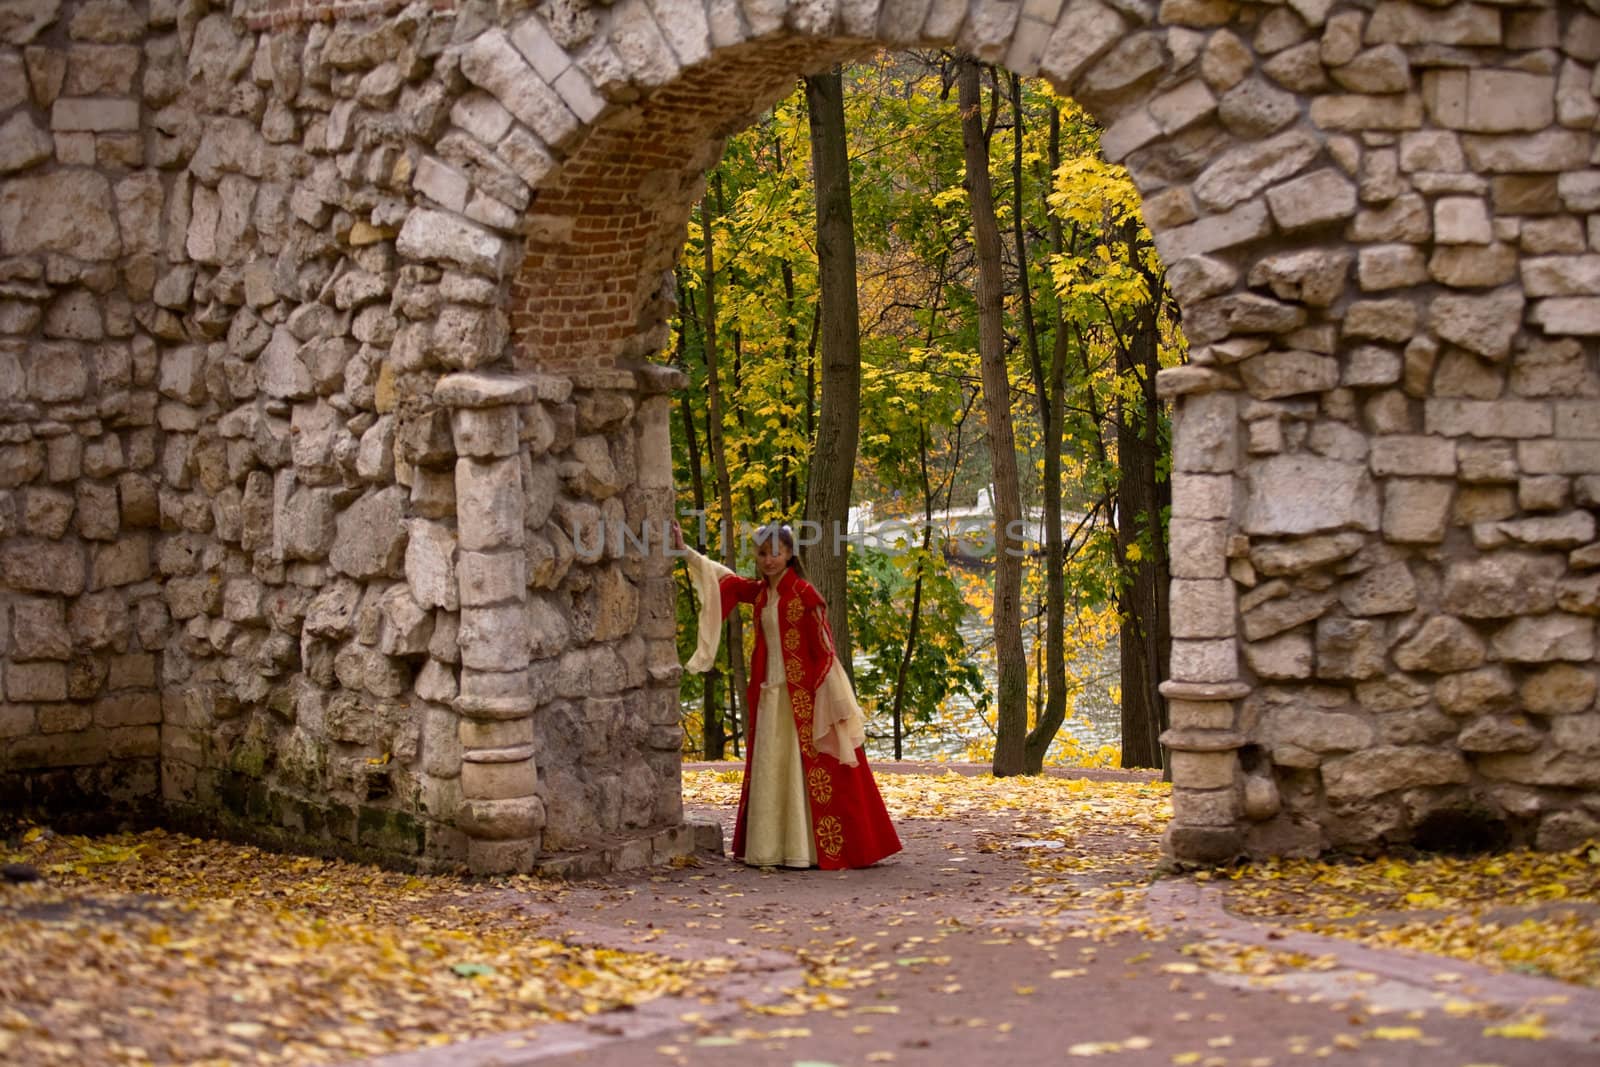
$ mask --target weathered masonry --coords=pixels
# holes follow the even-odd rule
[[[128,809],[418,863],[510,871],[570,853],[583,863],[639,864],[684,848],[669,561],[629,537],[673,510],[667,419],[677,374],[654,365],[674,302],[669,272],[701,180],[725,138],[811,71],[888,46],[956,47],[1072,93],[1104,123],[1106,153],[1131,168],[1182,305],[1194,363],[1163,375],[1177,410],[1173,530],[1173,854],[1191,860],[1408,839],[1466,819],[1554,848],[1600,831],[1600,711],[1596,710],[1596,614],[1600,612],[1600,158],[1596,148],[1600,2],[1380,0],[592,0],[316,3],[312,0],[0,0],[0,803]]]

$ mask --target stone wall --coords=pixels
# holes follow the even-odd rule
[[[1314,28],[1285,8],[1266,12],[1253,32],[1254,63],[1233,30],[1213,31],[1198,57],[1223,125],[1254,138],[1163,187],[1146,205],[1181,301],[1194,365],[1162,375],[1166,394],[1182,398],[1174,484],[1172,705],[1176,820],[1168,842],[1180,856],[1299,852],[1409,840],[1441,845],[1518,840],[1558,849],[1600,832],[1600,721],[1595,698],[1600,432],[1596,343],[1600,330],[1600,177],[1594,137],[1600,18],[1578,6],[1379,5],[1332,10]],[[1294,122],[1294,94],[1309,95],[1309,126]]]
[[[58,808],[148,809],[157,797],[164,652],[174,635],[163,579],[189,566],[179,530],[202,521],[182,491],[190,476],[175,477],[168,431],[195,418],[186,403],[192,383],[177,380],[162,359],[168,316],[152,302],[163,250],[162,211],[178,160],[147,118],[177,95],[177,39],[170,17],[156,25],[123,9],[93,4],[69,13],[50,3],[8,4],[0,12],[0,445],[0,769],[0,809],[41,801]]]
[[[497,870],[646,862],[681,848],[672,576],[656,544],[674,503],[667,427],[676,373],[655,366],[674,306],[670,269],[719,143],[811,71],[882,46],[955,47],[1071,92],[1104,123],[1106,154],[1129,165],[1182,307],[1193,363],[1161,377],[1176,410],[1173,536],[1173,854],[1193,860],[1410,839],[1477,824],[1554,847],[1599,829],[1595,649],[1600,368],[1600,165],[1595,164],[1597,5],[1197,0],[634,0],[488,4],[37,0],[0,6],[0,790],[44,804],[161,808],[168,818],[419,864]]]

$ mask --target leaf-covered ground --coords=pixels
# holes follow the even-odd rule
[[[1500,969],[1600,987],[1600,844],[1562,853],[1514,851],[1466,857],[1431,854],[1250,864],[1194,877],[1223,882],[1231,912],[1367,944],[1428,952]],[[1143,921],[1131,903],[1160,865],[1160,834],[1170,814],[1170,789],[1159,782],[1091,781],[1061,777],[965,777],[953,772],[936,776],[884,775],[877,781],[895,819],[1001,814],[1016,820],[1016,831],[1005,836],[1035,838],[1042,846],[1026,860],[1033,877],[1017,891],[1042,900],[1042,913],[1092,906],[1108,929],[1137,928]],[[739,771],[685,773],[685,797],[705,803],[739,803]],[[1247,971],[1273,968],[1270,954],[1239,952],[1235,965]],[[1113,877],[1087,883],[1076,875],[1093,872]]]
[[[1229,907],[1238,914],[1274,919],[1300,930],[1356,939],[1373,946],[1407,948],[1475,962],[1497,969],[1540,975],[1600,988],[1600,844],[1592,844],[1559,854],[1521,850],[1471,857],[1432,855],[1386,856],[1368,860],[1338,862],[1291,860],[1252,864],[1224,872]]]
[[[158,832],[84,839],[38,829],[0,849],[0,863],[24,862],[44,872],[44,881],[0,887],[0,1064],[330,1063],[532,1028],[686,991],[708,997],[731,967],[729,944],[788,953],[805,979],[779,999],[748,1008],[741,1028],[704,1027],[666,1058],[688,1064],[720,1042],[768,1048],[803,1039],[811,1020],[849,1014],[851,1029],[870,1041],[875,1014],[897,1012],[895,997],[926,985],[965,1027],[961,1004],[985,980],[964,973],[963,950],[1042,952],[1050,962],[1010,993],[1081,999],[1108,953],[1125,969],[1151,968],[1176,991],[1202,976],[1274,977],[1329,970],[1332,957],[1223,943],[1153,922],[1144,900],[1160,869],[1159,836],[1169,813],[1169,788],[1152,780],[998,779],[954,773],[878,775],[888,807],[918,847],[863,882],[914,906],[882,898],[864,927],[830,897],[831,876],[773,873],[772,897],[749,891],[766,876],[718,865],[641,874],[581,890],[525,878],[489,882],[402,874]],[[1471,859],[1413,855],[1358,862],[1279,861],[1205,874],[1239,916],[1382,945],[1405,947],[1600,986],[1600,847],[1560,854],[1512,853]],[[1315,1057],[1369,1042],[1423,1040],[1411,1016],[1285,1047]],[[741,776],[734,768],[685,773],[685,800],[730,820]],[[562,908],[620,932],[611,949],[577,944],[546,917]],[[1545,1037],[1538,1018],[1483,1015],[1471,1032],[1498,1039]],[[1142,1051],[1153,1031],[1077,1042],[1073,1057]],[[1172,1062],[1207,1064],[1226,1059],[1225,1031],[1170,1052]],[[697,953],[658,956],[675,938],[697,939]],[[827,903],[787,912],[796,893]],[[990,1019],[1002,1039],[1009,1022]]]
[[[1522,850],[1466,857],[1414,853],[1365,859],[1291,860],[1250,864],[1195,878],[1224,882],[1228,908],[1238,914],[1383,947],[1409,949],[1477,963],[1498,970],[1539,975],[1600,988],[1600,846],[1598,842],[1560,854]],[[1159,836],[1170,814],[1170,788],[1162,783],[1051,778],[964,777],[954,772],[939,775],[880,775],[879,785],[896,819],[1005,815],[1016,829],[1002,836],[1012,848],[1018,837],[1034,839],[1040,847],[1029,856],[1030,882],[1012,887],[1021,896],[1044,898],[1044,914],[1088,906],[1099,914],[1098,924],[1109,932],[1145,927],[1135,903],[1140,888],[1154,877],[1160,859]],[[738,802],[738,771],[700,771],[685,774],[686,799],[729,805]],[[1207,949],[1212,964],[1247,973],[1267,973],[1288,966],[1312,966],[1315,961],[1245,950],[1227,954]]]
[[[58,837],[38,827],[0,861],[30,863],[45,875],[40,881],[0,887],[0,1063],[59,1064],[186,1062],[326,1063],[438,1044],[607,1010],[680,990],[727,968],[714,961],[686,964],[643,954],[565,944],[535,919],[489,903],[482,884],[444,876],[412,876],[339,861],[290,856],[158,831],[98,838]],[[506,885],[538,890],[530,879],[511,879]]]

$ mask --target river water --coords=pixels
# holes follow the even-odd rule
[[[1119,746],[1121,733],[1120,708],[1115,695],[1119,684],[1119,650],[1115,637],[1103,648],[1067,663],[1068,684],[1076,695],[1075,708],[1057,734],[1058,740],[1047,760],[1075,746],[1077,751],[1091,757],[1104,746]],[[968,700],[956,700],[934,724],[911,723],[902,747],[906,759],[955,760],[969,759],[975,742],[992,747],[993,727]],[[969,646],[981,650],[978,658],[992,704],[997,687],[997,675],[993,657],[988,651],[993,636],[987,625],[974,613],[960,629]],[[892,727],[886,711],[869,719],[867,753],[873,760],[893,759]],[[1030,665],[1036,663],[1034,643],[1025,637],[1025,650]]]

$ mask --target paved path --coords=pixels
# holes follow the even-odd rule
[[[574,885],[554,902],[507,897],[505,905],[550,915],[553,930],[587,940],[684,956],[733,956],[739,968],[703,998],[669,998],[635,1011],[381,1060],[384,1067],[704,1065],[1041,1064],[1100,1059],[1122,1064],[1279,1065],[1318,1060],[1346,1064],[1600,1065],[1600,992],[1528,977],[1497,975],[1458,961],[1367,949],[1352,942],[1283,931],[1223,914],[1213,891],[1179,878],[1143,887],[1149,841],[1099,840],[1099,849],[1129,848],[1142,858],[1073,875],[1073,884],[1029,892],[1028,850],[1006,821],[983,817],[955,821],[901,820],[905,852],[873,869],[841,872],[761,871],[709,856],[701,866]],[[1529,1015],[1540,1012],[1551,1037],[1543,1041],[1484,1036],[1484,1027]],[[841,998],[833,1009],[799,1011],[796,988]],[[1219,970],[1203,946],[1219,938],[1247,948],[1220,956],[1234,967]],[[1121,888],[1125,902],[1109,907],[1105,894]],[[807,986],[808,978],[838,983],[836,988]],[[1098,897],[1099,909],[1070,906]]]

